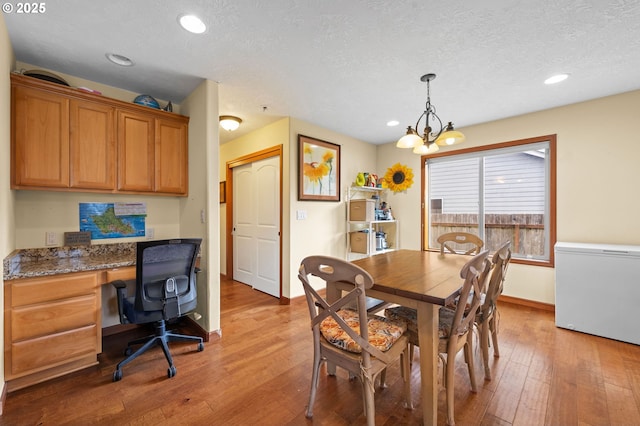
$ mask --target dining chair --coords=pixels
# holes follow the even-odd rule
[[[492,270],[486,292],[484,296],[484,300],[477,312],[475,322],[479,333],[479,337],[485,372],[485,380],[491,380],[491,375],[488,358],[489,338],[493,341],[493,347],[494,357],[499,357],[499,351],[497,335],[498,334],[497,313],[497,300],[503,289],[503,285],[506,275],[506,271],[511,258],[511,244],[508,240],[498,248],[491,258]]]
[[[457,303],[454,309],[445,305],[439,309],[439,352],[444,368],[444,382],[446,391],[447,425],[454,425],[454,394],[455,358],[458,352],[464,349],[464,355],[469,374],[472,392],[477,392],[473,353],[473,325],[482,297],[481,276],[486,267],[488,251],[484,250],[473,257],[461,268],[460,275],[463,281],[458,299],[467,301],[467,303]],[[392,320],[404,320],[407,324],[407,335],[410,345],[418,346],[417,313],[415,309],[402,306],[385,309],[385,315]]]
[[[440,253],[445,255],[445,249],[448,253],[455,254],[465,254],[469,255],[478,254],[484,246],[484,243],[482,239],[476,235],[465,232],[450,232],[440,235],[437,239],[437,243],[440,244]],[[472,248],[468,248],[470,244]],[[462,245],[466,245],[463,248]]]
[[[325,256],[311,256],[302,260],[298,276],[303,285],[310,314],[313,337],[314,356],[311,385],[306,417],[312,419],[314,402],[318,385],[320,367],[323,362],[328,362],[347,370],[351,376],[359,377],[362,384],[364,412],[369,426],[375,425],[374,385],[379,375],[389,365],[399,359],[404,383],[405,407],[412,408],[408,354],[408,340],[405,335],[406,325],[403,321],[393,321],[383,317],[368,314],[366,307],[366,289],[371,288],[373,284],[372,276],[356,265],[337,258]],[[310,282],[312,276],[317,277],[326,282],[342,282],[347,288],[336,302],[330,303],[316,291]],[[356,310],[347,308],[355,301]]]

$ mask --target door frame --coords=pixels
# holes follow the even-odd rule
[[[282,255],[283,249],[282,232],[283,219],[282,221],[283,197],[283,145],[275,146],[227,161],[226,166],[226,261],[227,278],[233,279],[233,237],[232,233],[233,229],[233,168],[264,159],[277,156],[279,157],[279,165],[280,181],[278,189],[280,193],[279,202],[280,217],[279,226],[279,282],[280,304],[289,304],[290,300],[282,295],[283,286]]]

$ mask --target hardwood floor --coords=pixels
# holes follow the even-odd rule
[[[280,305],[276,299],[234,282],[222,281],[222,339],[207,343],[204,352],[197,352],[194,344],[177,344],[171,347],[178,375],[168,380],[166,362],[160,348],[155,349],[125,367],[122,382],[111,382],[114,365],[122,358],[122,351],[129,336],[116,335],[105,338],[99,366],[12,393],[7,396],[0,425],[159,425],[360,425],[366,423],[362,410],[361,388],[358,380],[350,382],[342,370],[336,378],[321,374],[313,421],[305,418],[311,372],[312,351],[308,312],[303,299],[294,299],[289,307]],[[478,394],[471,394],[463,358],[458,358],[456,373],[456,420],[458,425],[627,425],[640,424],[640,347],[556,328],[553,313],[505,303],[500,304],[500,358],[492,360],[493,381],[484,381],[479,349],[474,348],[479,386]],[[418,362],[414,362],[412,371],[413,411],[402,408],[402,386],[397,365],[387,373],[389,388],[376,391],[376,425],[421,424],[421,416]],[[439,425],[445,422],[445,394],[441,392],[439,398]]]

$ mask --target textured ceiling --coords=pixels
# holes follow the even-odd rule
[[[489,0],[479,1],[387,0],[353,1],[337,0],[177,0],[162,2],[155,0],[63,0],[46,2],[46,12],[38,14],[3,13],[17,60],[75,76],[180,103],[204,78],[219,82],[220,114],[236,115],[245,120],[239,130],[230,134],[222,131],[221,143],[289,115],[374,144],[396,141],[408,124],[414,125],[426,101],[426,85],[418,79],[429,71],[438,75],[431,85],[431,99],[443,121],[453,121],[457,128],[640,88],[640,0]],[[178,15],[185,13],[199,14],[209,28],[203,35],[190,34],[177,25]],[[104,56],[110,51],[132,58],[136,65],[128,69],[109,63]],[[570,73],[570,79],[555,86],[545,86],[542,80],[558,72]],[[389,129],[385,122],[394,119],[402,124]]]

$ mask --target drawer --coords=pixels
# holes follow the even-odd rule
[[[97,298],[94,294],[45,304],[31,305],[26,307],[14,308],[11,312],[11,337],[14,342],[22,340],[56,333],[89,325],[95,325],[97,321]]]
[[[97,281],[97,272],[90,273],[65,274],[39,278],[24,279],[11,281],[11,307],[16,307],[44,302],[57,300],[71,297],[96,293]]]
[[[131,280],[136,278],[136,267],[125,267],[123,268],[112,269],[106,271],[106,276],[105,283],[110,283],[116,280]]]
[[[71,362],[80,358],[97,353],[97,327],[94,325],[45,337],[18,342],[11,344],[12,358],[10,375],[14,376],[38,371]]]

